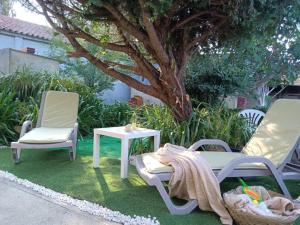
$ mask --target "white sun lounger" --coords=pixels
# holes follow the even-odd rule
[[[244,177],[273,176],[285,196],[291,198],[290,194],[283,181],[286,179],[300,179],[300,154],[299,147],[300,121],[300,100],[296,100],[280,99],[275,102],[269,110],[254,134],[241,153],[233,153],[227,143],[220,140],[205,139],[197,142],[191,146],[188,150],[195,151],[204,145],[219,145],[223,147],[226,152],[216,152],[198,151],[198,153],[205,158],[215,174],[220,184],[226,177]],[[160,163],[154,153],[147,153],[136,157],[136,167],[139,174],[145,181],[148,185],[156,187],[165,203],[171,214],[189,214],[198,204],[196,200],[189,200],[186,204],[178,206],[173,203],[164,186],[162,181],[169,181],[172,174],[172,167]]]
[[[78,93],[53,91],[44,92],[43,94],[42,100],[36,127],[31,130],[32,122],[30,121],[25,121],[22,127],[19,140],[11,143],[13,159],[15,163],[20,163],[21,149],[39,149],[62,148],[69,148],[70,160],[75,160],[76,155],[77,133],[78,127],[77,118],[79,101],[79,97]]]

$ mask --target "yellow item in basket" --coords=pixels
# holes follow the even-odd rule
[[[258,203],[262,202],[261,196],[255,191],[250,188],[242,179],[239,179],[239,180],[241,183],[243,187],[242,190],[244,194],[248,195],[251,199],[253,204],[260,204]]]

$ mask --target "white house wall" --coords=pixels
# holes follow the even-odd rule
[[[116,81],[113,83],[113,87],[110,91],[110,89],[105,90],[101,93],[101,97],[106,104],[113,104],[116,102],[128,102],[128,101],[130,98],[130,87],[120,81]]]
[[[35,54],[44,56],[48,56],[47,55],[50,49],[49,41],[45,40],[40,40],[36,38],[32,38],[16,34],[0,31],[0,49],[5,48],[10,48],[18,50],[20,50],[27,47],[34,48],[35,48],[36,52]]]
[[[15,48],[15,40],[14,36],[7,35],[3,34],[0,33],[0,49],[7,48]]]

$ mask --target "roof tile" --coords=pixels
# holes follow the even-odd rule
[[[24,21],[6,16],[2,15],[0,15],[0,30],[4,30],[4,31],[16,33],[34,37],[43,39],[47,40],[51,40],[53,36],[53,31],[51,28],[44,26]]]

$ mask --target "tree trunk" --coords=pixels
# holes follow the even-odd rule
[[[172,84],[164,85],[164,97],[160,98],[167,106],[171,109],[173,116],[177,122],[182,122],[187,120],[191,115],[193,110],[192,107],[191,101],[189,96],[186,92],[185,85],[184,87],[184,82],[177,82]],[[174,77],[175,76],[170,76],[170,78]]]
[[[174,105],[169,106],[170,110],[171,109],[173,116],[177,122],[181,122],[185,121],[191,117],[193,109],[192,110],[192,105],[190,99],[186,100],[182,103],[177,103],[174,107]]]

